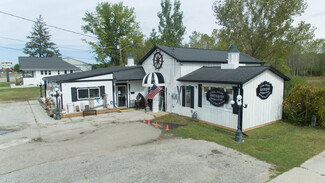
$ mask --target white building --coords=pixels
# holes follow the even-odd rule
[[[284,87],[284,82],[290,79],[270,66],[262,66],[264,62],[239,52],[236,46],[232,46],[228,51],[154,46],[144,57],[140,62],[141,66],[121,67],[114,67],[61,76],[49,77],[44,78],[48,85],[47,91],[53,90],[54,86],[59,87],[62,92],[61,103],[62,108],[73,105],[83,106],[87,105],[100,108],[107,104],[109,108],[118,107],[132,107],[136,96],[140,93],[145,97],[149,90],[148,86],[157,85],[164,90],[153,99],[153,109],[159,105],[159,109],[169,112],[191,117],[195,114],[200,120],[229,129],[237,129],[238,109],[231,106],[231,101],[236,99],[239,93],[242,97],[242,102],[248,104],[239,117],[243,119],[242,130],[246,130],[270,123],[281,119]],[[100,96],[104,93],[108,96],[105,100]]]
[[[63,62],[64,61],[79,68],[82,71],[87,71],[91,70],[92,67],[90,66],[92,65],[85,62],[72,58],[68,57],[65,58],[63,58]]]
[[[38,85],[43,82],[42,78],[48,76],[53,76],[57,75],[68,74],[76,72],[80,72],[80,69],[62,60],[62,58],[56,57],[19,57],[19,66],[23,73],[23,85]]]

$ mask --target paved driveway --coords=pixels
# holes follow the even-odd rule
[[[46,114],[36,101],[0,104],[0,115],[10,114],[13,108],[17,111],[15,116],[7,115],[6,122],[0,121],[0,128],[11,128],[17,131],[0,136],[0,182],[265,182],[269,176],[270,165],[238,152],[211,142],[179,138],[141,122],[143,118],[151,119],[153,117],[141,111],[134,111],[119,113],[112,113],[95,116],[80,117],[56,121],[46,116]]]

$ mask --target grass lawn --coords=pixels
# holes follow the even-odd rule
[[[32,88],[20,88],[4,89],[0,89],[0,101],[23,101],[33,99],[37,99],[40,95],[40,91],[39,87],[34,87]]]
[[[247,132],[248,137],[243,136],[245,141],[241,143],[234,142],[235,132],[234,132],[206,124],[197,122],[193,120],[173,114],[167,114],[167,115],[159,117],[153,120],[155,122],[161,122],[171,124],[170,126],[175,126],[172,124],[181,125],[177,128],[172,129],[169,131],[177,136],[188,138],[199,139],[215,142],[221,145],[235,149],[243,153],[247,154],[274,165],[278,174],[280,174],[294,167],[300,166],[305,161],[315,155],[316,155],[325,150],[325,130],[308,127],[302,127],[294,126],[288,123],[283,122],[279,122],[260,128],[252,130]]]
[[[324,87],[325,85],[325,76],[306,76],[305,78],[308,83],[309,84],[317,86]]]
[[[10,87],[10,84],[15,84],[15,82],[0,82],[0,87]]]

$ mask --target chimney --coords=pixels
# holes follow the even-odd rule
[[[129,54],[128,57],[127,61],[127,65],[125,66],[134,66],[134,58],[132,54]]]
[[[227,64],[221,64],[221,69],[235,69],[239,67],[240,66],[244,66],[243,64],[239,64],[239,61],[240,53],[236,45],[231,45],[230,49],[228,51],[228,55]]]

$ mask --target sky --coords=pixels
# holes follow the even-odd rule
[[[94,12],[96,7],[99,2],[105,2],[105,1],[96,0],[6,0],[0,0],[0,11],[8,13],[29,19],[36,20],[41,13],[45,22],[50,25],[82,33],[81,26],[85,24],[82,19],[87,11]],[[29,36],[34,23],[0,13],[0,62],[12,62],[17,65],[19,56],[26,56],[22,51],[27,40],[26,36]],[[213,29],[220,28],[216,23],[212,7],[214,1],[208,0],[181,0],[181,8],[184,16],[183,23],[186,27],[186,33],[184,37],[185,42],[189,40],[188,37],[194,31],[205,33],[210,35]],[[63,58],[68,57],[74,58],[91,64],[96,63],[94,56],[89,47],[82,39],[93,39],[84,36],[63,31],[52,28],[49,28],[52,40],[59,48]],[[140,24],[140,30],[148,37],[153,28],[158,29],[159,20],[157,14],[161,9],[160,0],[110,0],[106,2],[112,3],[122,2],[126,6],[135,8],[137,20]],[[300,21],[305,21],[313,26],[317,28],[315,32],[315,38],[325,38],[325,0],[305,0],[309,6],[303,15],[295,18],[295,25]]]

